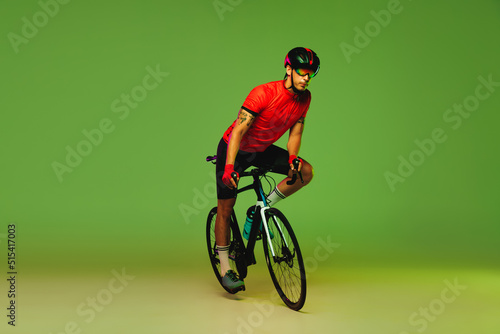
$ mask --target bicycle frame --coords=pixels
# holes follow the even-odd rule
[[[249,172],[244,172],[241,176],[253,176],[253,183],[237,190],[237,194],[252,189],[253,189],[257,196],[257,202],[255,206],[256,208],[260,208],[259,213],[254,215],[254,220],[250,232],[245,254],[246,260],[248,264],[255,264],[254,249],[257,239],[257,235],[261,222],[264,227],[265,233],[267,240],[274,260],[275,254],[268,227],[266,216],[266,211],[270,209],[263,191],[262,184],[259,177],[265,173],[258,169],[254,169]],[[274,217],[273,218],[280,234],[283,233],[280,226]],[[237,225],[235,214],[233,218]],[[286,247],[288,245],[285,239]]]
[[[257,235],[261,222],[264,227],[267,240],[274,260],[276,256],[273,245],[271,241],[268,224],[267,223],[265,212],[270,209],[263,191],[262,184],[259,177],[266,174],[268,170],[263,170],[256,168],[248,172],[242,172],[240,176],[253,176],[253,183],[237,190],[237,194],[252,189],[254,189],[257,196],[257,202],[255,208],[260,207],[259,215],[254,216],[254,219],[249,236],[248,242],[246,248],[244,245],[242,236],[238,226],[236,214],[233,212],[232,216],[235,226],[231,226],[231,230],[236,231],[238,241],[242,244],[245,249],[245,258],[247,265],[256,263],[254,255],[254,249],[257,239]],[[272,216],[279,233],[283,235],[282,228],[274,216]],[[214,163],[218,156],[208,156],[205,161]],[[288,181],[287,184],[293,184],[297,178],[297,174],[294,174],[291,181]],[[299,159],[295,159],[293,163],[296,169],[299,165]],[[304,182],[301,172],[298,173],[302,182]],[[284,242],[287,248],[288,246],[288,241],[284,238]],[[255,219],[256,216],[260,219]]]

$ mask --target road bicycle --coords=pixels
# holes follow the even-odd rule
[[[296,236],[290,224],[284,214],[276,208],[269,207],[267,203],[261,180],[266,179],[269,183],[270,176],[266,175],[271,169],[255,168],[247,172],[241,172],[240,178],[252,176],[253,182],[245,187],[238,189],[237,194],[253,189],[257,196],[257,203],[248,209],[254,212],[252,225],[246,245],[243,240],[234,210],[231,215],[230,228],[229,260],[232,270],[236,272],[241,280],[247,276],[247,267],[256,264],[254,253],[254,248],[258,240],[262,240],[264,252],[268,269],[276,290],[283,301],[290,309],[298,311],[304,306],[306,295],[306,274],[303,259]],[[208,215],[206,229],[207,246],[211,264],[216,277],[222,287],[232,294],[238,291],[231,291],[222,285],[222,279],[220,273],[220,264],[215,239],[215,224],[217,212],[217,207],[213,207]],[[293,174],[292,180],[287,181],[289,185],[296,182],[298,173],[303,183],[301,172]],[[215,163],[217,156],[208,156],[205,161]],[[300,161],[297,159],[293,162],[296,170]]]

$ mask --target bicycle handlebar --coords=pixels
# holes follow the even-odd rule
[[[216,163],[217,156],[215,155],[213,156],[207,156],[206,159],[207,162],[212,162],[213,164],[217,164]]]
[[[232,178],[237,185],[238,179],[237,181],[238,175],[236,172],[232,172],[231,175]]]
[[[301,183],[304,183],[303,176],[302,178],[302,173],[299,171],[298,173],[294,173],[291,180],[289,181],[287,181],[287,185],[291,185],[295,183],[297,179],[297,174],[299,174],[301,181]],[[292,163],[294,167],[294,170],[297,170],[299,166],[300,162],[301,161],[297,158],[293,160]]]
[[[258,174],[262,175],[268,172],[268,170],[257,169],[257,171],[255,172],[242,172],[240,176],[240,177],[254,175],[254,174]],[[299,175],[302,183],[304,183],[304,182],[301,171],[297,173],[293,173],[292,180],[286,182],[289,186],[295,183],[297,179],[297,174]],[[207,156],[206,159],[207,162],[211,162],[215,165],[217,157],[216,155],[213,156]],[[300,160],[297,158],[292,161],[295,170],[297,170],[300,163]],[[237,175],[234,171],[231,175],[235,182],[237,182]]]

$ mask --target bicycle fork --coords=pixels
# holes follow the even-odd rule
[[[273,244],[271,241],[271,238],[267,219],[266,218],[266,211],[267,211],[272,208],[268,206],[262,201],[258,201],[256,206],[260,208],[260,212],[261,222],[264,227],[265,232],[265,236],[267,240],[270,249],[274,260],[276,257]],[[277,230],[276,232],[280,235],[278,236],[282,236],[284,235],[282,229],[275,216],[271,215],[272,218],[275,226],[276,226]],[[286,239],[285,238],[281,238],[283,241],[285,246],[288,248],[288,243]]]

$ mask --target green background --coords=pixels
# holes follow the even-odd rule
[[[215,8],[213,1],[89,1],[58,4],[52,16],[38,14],[39,27],[25,43],[14,46],[11,34],[22,36],[25,17],[31,23],[42,8],[38,1],[1,2],[0,11],[2,93],[1,106],[0,245],[5,245],[7,224],[17,224],[18,269],[28,291],[44,291],[27,283],[44,280],[73,292],[86,275],[109,278],[111,269],[125,268],[139,279],[186,278],[197,276],[196,286],[214,280],[206,256],[204,236],[206,213],[216,204],[212,166],[203,161],[207,155],[214,154],[221,135],[234,119],[245,97],[254,86],[283,78],[283,57],[293,46],[311,47],[321,58],[321,71],[309,86],[313,96],[300,153],[315,167],[315,178],[310,185],[279,205],[293,224],[306,257],[314,256],[320,238],[337,243],[339,247],[315,269],[310,282],[333,285],[340,272],[346,273],[343,282],[362,278],[352,273],[371,267],[375,277],[397,277],[397,273],[410,282],[420,281],[407,270],[450,270],[432,281],[439,286],[444,278],[452,280],[458,273],[473,272],[476,278],[498,277],[499,252],[499,170],[497,125],[500,102],[500,86],[478,105],[456,130],[442,118],[448,109],[474,95],[481,76],[499,82],[500,1],[401,1],[384,26],[376,25],[373,12],[387,11],[393,1],[328,2],[324,1],[221,1],[227,10]],[[408,177],[391,190],[384,173],[398,173],[400,155],[407,159],[418,147],[414,141],[428,139],[435,128],[442,128],[447,137]],[[114,126],[78,165],[58,179],[53,163],[66,164],[67,147],[74,149],[86,138],[82,132],[94,130],[107,118]],[[169,73],[126,116],[113,110],[113,102],[141,86],[150,66]],[[41,333],[54,332],[72,317],[50,312],[36,320],[32,309],[33,318],[19,316],[21,325],[35,324]],[[371,21],[370,41],[347,58],[340,45],[360,43],[356,28],[364,31]],[[61,303],[53,302],[48,292],[40,296],[38,310],[45,304],[73,310],[83,296]],[[239,218],[254,199],[252,193],[240,197],[237,207]],[[404,321],[408,314],[430,299],[410,305],[400,318]],[[254,275],[266,276],[264,261],[260,261]],[[162,332],[166,327],[159,325],[148,332]],[[346,326],[345,333],[357,333],[357,328]],[[105,332],[105,324],[88,332]],[[203,287],[209,291],[220,288],[213,284]],[[58,284],[51,278],[66,277]]]

